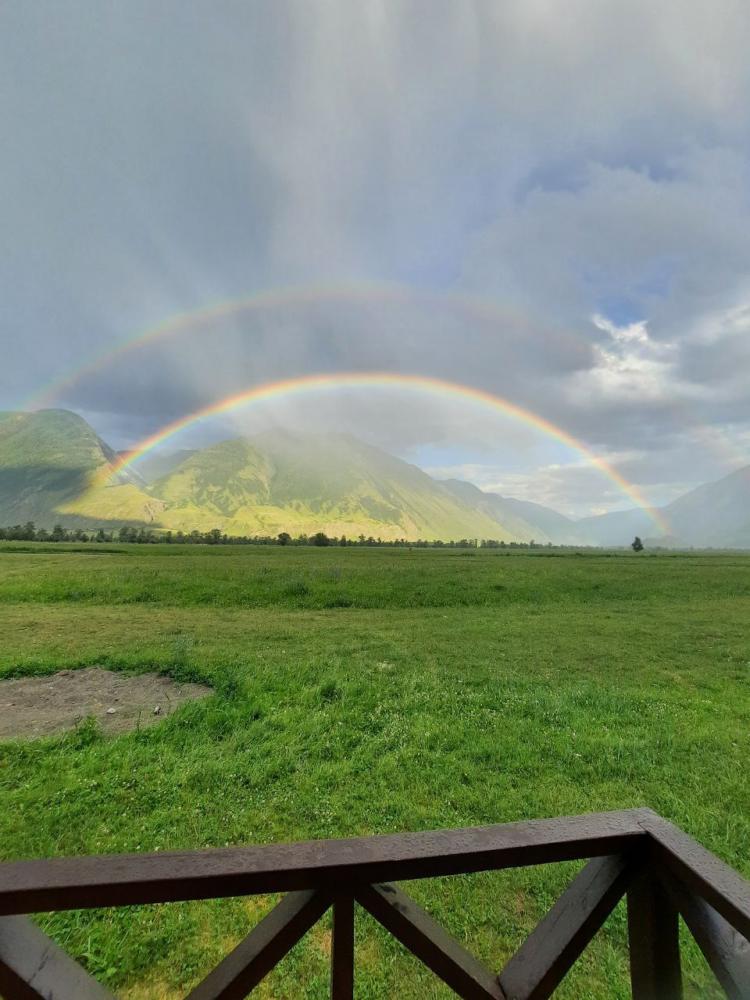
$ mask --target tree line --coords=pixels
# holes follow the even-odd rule
[[[387,540],[361,534],[356,537],[330,536],[323,532],[293,536],[287,532],[269,535],[236,536],[227,534],[216,528],[205,531],[156,531],[142,527],[124,526],[116,530],[69,528],[57,523],[51,530],[36,526],[32,520],[26,523],[0,528],[0,540],[63,543],[94,543],[177,544],[314,546],[320,547],[337,546],[436,548],[503,548],[522,549],[552,547],[552,543],[524,542],[469,538],[447,541],[436,539],[408,540],[404,538]]]

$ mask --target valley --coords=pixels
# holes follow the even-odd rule
[[[718,482],[700,487],[659,511],[670,532],[660,530],[647,510],[630,509],[575,521],[543,505],[486,492],[466,481],[433,479],[421,469],[345,433],[321,435],[281,430],[222,441],[203,448],[150,456],[141,469],[118,468],[118,456],[79,415],[62,409],[0,414],[0,526],[32,522],[49,530],[55,524],[92,531],[129,526],[184,533],[216,530],[230,536],[275,536],[284,531],[295,537],[323,532],[330,537],[455,541],[461,539],[581,546],[627,546],[637,533],[650,544],[671,547],[750,548],[750,467],[738,470]]]

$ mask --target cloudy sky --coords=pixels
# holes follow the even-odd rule
[[[498,394],[566,429],[658,503],[750,461],[750,5],[744,0],[507,0],[126,0],[8,0],[0,8],[0,260],[0,409],[60,405],[80,411],[118,448],[205,404],[266,381],[317,372],[375,370],[435,376]],[[275,424],[350,430],[432,470],[580,514],[628,506],[629,501],[576,451],[483,407],[403,390],[363,390],[286,398],[193,428],[170,443],[174,448]],[[108,350],[174,317],[229,300],[245,303],[212,320],[190,321],[107,362]]]

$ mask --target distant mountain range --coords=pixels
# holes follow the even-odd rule
[[[546,507],[486,492],[467,482],[434,480],[420,469],[346,434],[296,434],[280,431],[224,441],[205,448],[149,457],[140,463],[138,472],[119,472],[109,484],[101,475],[118,457],[83,418],[67,410],[0,413],[0,526],[34,520],[38,526],[51,527],[54,523],[93,528],[129,525],[187,531],[217,528],[231,535],[325,532],[330,535],[439,539],[473,538],[578,545],[628,545],[636,533],[648,541],[677,546],[750,547],[750,466],[684,495],[661,511],[674,532],[666,539],[653,539],[653,521],[639,508],[575,521]]]

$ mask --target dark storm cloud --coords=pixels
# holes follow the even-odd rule
[[[43,6],[18,1],[0,10],[0,125],[5,142],[0,189],[2,339],[0,406],[16,406],[65,371],[168,316],[273,286],[394,282],[433,292],[468,293],[497,304],[495,318],[415,295],[413,301],[320,301],[227,320],[204,335],[194,332],[137,352],[68,387],[59,402],[97,415],[124,442],[168,419],[257,382],[315,371],[380,369],[438,375],[499,393],[557,422],[615,461],[639,483],[668,486],[722,471],[712,452],[696,463],[694,437],[702,426],[744,447],[749,425],[750,181],[750,68],[744,50],[750,11],[741,0],[636,2],[451,2],[443,0],[216,3],[77,2]],[[396,398],[371,428],[364,402],[356,419],[385,442],[490,445],[498,432],[480,415],[457,415]],[[577,504],[589,478],[573,466],[546,473],[547,491]]]

